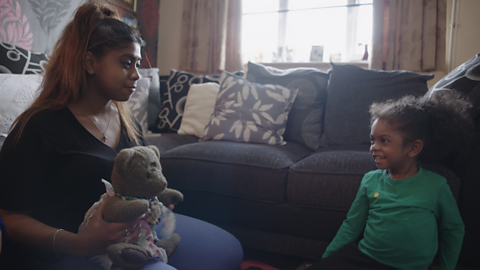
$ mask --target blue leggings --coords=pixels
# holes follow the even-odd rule
[[[145,270],[235,270],[239,268],[243,258],[243,251],[239,241],[232,235],[223,229],[206,222],[176,213],[177,225],[175,232],[180,235],[181,240],[175,252],[169,259],[168,264],[152,260],[149,260],[143,267],[138,269]],[[53,265],[46,265],[41,263],[37,263],[35,269],[68,270],[103,270],[103,268],[88,261],[84,258],[69,256]],[[161,227],[157,225],[157,234]]]

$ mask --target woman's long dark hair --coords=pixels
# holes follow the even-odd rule
[[[66,107],[69,102],[74,102],[86,95],[87,75],[84,60],[87,52],[91,52],[96,58],[101,59],[108,51],[126,47],[133,42],[143,46],[143,40],[126,24],[119,20],[119,16],[116,10],[106,5],[93,1],[80,6],[77,10],[74,18],[65,28],[55,47],[51,56],[40,88],[41,92],[32,105],[13,122],[12,127],[19,124],[19,131],[14,141],[17,142],[23,131],[28,120],[37,113],[43,110],[58,110]],[[129,138],[138,143],[140,132],[132,117],[127,102],[111,101],[118,109],[120,117]]]

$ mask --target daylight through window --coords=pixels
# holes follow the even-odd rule
[[[356,62],[365,61],[368,57],[367,53],[371,42],[372,28],[372,0],[243,0],[242,51],[244,63],[248,61],[265,63],[280,62],[318,62],[322,61],[349,62]]]

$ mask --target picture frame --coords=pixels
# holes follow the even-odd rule
[[[107,0],[109,3],[122,8],[128,11],[135,12],[136,12],[137,0]]]

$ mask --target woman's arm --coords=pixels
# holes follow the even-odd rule
[[[59,228],[53,228],[31,217],[29,212],[25,211],[23,212],[9,211],[0,209],[0,215],[7,229],[5,237],[21,245],[30,247],[43,252],[50,253],[55,253],[58,255],[68,255],[81,256],[105,254],[108,246],[115,243],[124,242],[126,233],[132,229],[136,222],[128,223],[108,223],[103,220],[102,214],[103,203],[101,203],[91,219],[89,224],[81,234],[74,233],[63,230],[58,231]],[[129,239],[133,242],[138,239],[140,226],[136,226],[135,230],[129,235]],[[55,235],[55,242],[53,241]]]

